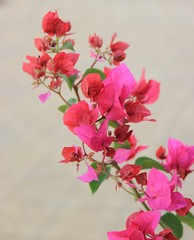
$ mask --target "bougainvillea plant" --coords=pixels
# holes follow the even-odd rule
[[[169,138],[167,149],[161,146],[156,150],[156,160],[146,157],[135,157],[148,146],[139,146],[134,132],[130,125],[145,121],[156,121],[151,117],[151,113],[147,106],[155,102],[158,98],[161,84],[154,80],[147,80],[143,69],[141,79],[137,82],[130,70],[123,62],[126,57],[126,49],[130,46],[125,42],[116,40],[117,35],[113,34],[108,46],[104,47],[103,39],[96,34],[89,36],[88,42],[91,49],[91,66],[82,71],[76,68],[76,64],[80,57],[74,50],[75,43],[71,31],[71,25],[69,21],[64,22],[56,12],[47,12],[42,21],[42,28],[45,34],[42,38],[34,38],[34,44],[39,52],[38,57],[32,56],[27,56],[28,62],[23,63],[23,71],[31,75],[35,87],[42,85],[48,90],[38,97],[44,103],[54,93],[58,95],[64,103],[58,108],[63,114],[63,123],[70,130],[71,134],[76,135],[80,140],[80,146],[65,146],[62,150],[63,159],[61,163],[74,163],[79,172],[79,165],[85,165],[86,172],[77,178],[82,181],[89,184],[92,193],[95,193],[105,180],[113,179],[116,184],[116,189],[122,189],[131,195],[135,195],[137,200],[142,204],[142,208],[131,214],[126,221],[126,227],[120,231],[111,231],[107,233],[108,240],[138,240],[151,239],[160,240],[164,239],[169,240],[181,239],[183,234],[183,222],[194,229],[194,217],[190,211],[194,203],[189,197],[183,196],[180,191],[187,175],[192,173],[192,166],[194,162],[194,146],[189,146],[173,138]],[[65,88],[71,90],[72,98],[66,99]]]

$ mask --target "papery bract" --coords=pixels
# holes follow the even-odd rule
[[[56,54],[53,60],[54,68],[54,72],[57,73],[66,74],[64,75],[71,76],[77,74],[78,72],[74,67],[79,57],[79,54],[71,53],[70,53],[61,52]]]
[[[76,162],[80,162],[82,159],[84,155],[82,151],[81,147],[77,146],[73,146],[71,147],[64,147],[62,151],[62,154],[64,158],[65,159],[60,161],[63,163]]]
[[[96,99],[99,109],[102,115],[106,114],[106,118],[112,120],[118,120],[127,116],[127,115],[124,110],[124,103],[127,98],[131,92],[135,84],[135,80],[133,76],[125,64],[120,64],[119,66],[112,69],[109,74],[107,78],[103,81],[104,87]]]
[[[58,37],[65,36],[68,31],[70,31],[71,27],[71,26],[70,22],[63,22],[58,16],[57,11],[53,12],[50,11],[43,17],[42,24],[43,31],[51,36],[57,35],[56,36]]]
[[[194,146],[188,146],[182,143],[182,142],[172,138],[169,138],[168,143],[168,154],[166,160],[166,164],[167,170],[169,170],[176,169],[178,172],[180,176],[180,178],[184,179],[191,170],[191,167],[194,163]]]
[[[151,112],[143,105],[141,103],[135,102],[128,100],[125,104],[125,109],[127,113],[127,118],[129,122],[137,123],[145,120],[149,120],[146,118],[151,115]]]
[[[43,104],[51,95],[51,93],[49,90],[49,92],[42,94],[39,95],[39,98]]]
[[[120,176],[123,181],[130,181],[139,173],[142,168],[143,167],[131,164],[127,164],[123,166],[119,171]]]
[[[87,168],[88,166],[88,171],[84,174],[78,177],[78,179],[86,183],[87,183],[91,182],[95,180],[97,181],[99,180],[97,174],[94,169],[90,166],[88,164]]]
[[[82,80],[81,85],[81,89],[83,93],[86,98],[90,98],[94,100],[94,102],[96,97],[97,97],[104,85],[102,81],[101,80],[100,75],[95,73],[90,73],[92,74],[89,74]]]
[[[181,193],[177,192],[173,192],[175,185],[175,183],[176,179],[172,177],[171,181],[169,181],[165,174],[154,168],[152,168],[149,173],[148,175],[148,179],[146,191],[146,195],[148,195],[144,198],[147,199],[148,204],[152,209],[157,210],[162,210],[173,211],[184,207],[187,205],[185,200]]]
[[[145,74],[145,70],[143,70],[142,75],[140,80],[135,87],[132,94],[135,98],[136,96],[136,101],[144,104],[144,103],[148,104],[152,104],[153,103],[158,99],[160,90],[160,83],[154,80],[150,80],[147,82],[146,83]]]
[[[134,225],[136,225],[140,231],[144,233],[145,234],[149,234],[154,236],[155,234],[155,230],[159,223],[161,214],[160,211],[149,211],[145,212],[142,211],[138,212],[136,213],[138,214],[134,214],[130,215],[128,219],[127,220],[127,224],[126,222],[127,228],[129,228]]]
[[[112,142],[113,142],[114,138],[112,137],[107,136],[107,132],[108,122],[106,119],[101,125],[99,129],[97,131],[94,126],[88,125],[83,125],[79,127],[76,127],[75,130],[76,135],[93,150],[99,152],[97,151],[101,151],[109,147]]]
[[[73,132],[74,132],[74,128],[79,126],[86,125],[90,125],[94,124],[98,117],[99,113],[97,108],[92,108],[87,102],[83,100],[84,101],[78,102],[78,103],[71,106],[65,113],[63,119],[64,124]]]

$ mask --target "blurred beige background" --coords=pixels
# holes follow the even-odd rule
[[[90,34],[95,32],[102,36],[105,42],[109,43],[112,34],[116,31],[118,35],[118,40],[126,41],[131,44],[126,62],[138,80],[144,66],[147,70],[147,77],[156,79],[161,82],[161,93],[159,101],[151,108],[153,115],[158,121],[157,123],[144,122],[133,127],[141,144],[147,144],[151,147],[144,152],[150,157],[154,156],[155,149],[161,144],[165,145],[169,136],[174,137],[190,145],[194,144],[194,1],[190,0],[149,0],[145,1],[121,0],[100,0],[96,1],[88,0],[49,0],[45,1],[33,0],[0,0],[0,105],[1,109],[0,128],[0,227],[0,239],[5,240],[106,240],[106,231],[123,229],[128,215],[141,206],[134,203],[130,196],[120,190],[116,194],[113,182],[106,182],[96,195],[92,196],[87,186],[76,179],[75,166],[58,164],[61,159],[61,149],[66,145],[76,143],[62,124],[62,116],[56,109],[62,102],[54,95],[44,105],[36,98],[42,89],[32,89],[30,76],[22,72],[21,67],[26,54],[33,55],[38,54],[33,45],[33,37],[42,37],[41,23],[43,15],[49,11],[58,10],[60,18],[72,21],[72,31],[76,33],[75,37],[77,41],[76,50],[81,53],[79,67],[82,71],[90,63],[87,39]],[[184,194],[188,197],[194,197],[193,185],[194,177],[189,176],[185,184]],[[193,239],[194,235],[192,229],[186,228],[184,240]]]

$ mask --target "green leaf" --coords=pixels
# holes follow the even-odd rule
[[[115,121],[109,120],[108,124],[109,124],[110,127],[114,128],[114,129],[118,127],[120,125]]]
[[[77,103],[77,99],[73,98],[70,98],[68,101],[69,104],[72,105]]]
[[[77,77],[77,75],[74,75],[69,77],[64,74],[59,74],[59,76],[61,76],[67,83],[70,90],[72,90],[73,85]]]
[[[150,158],[146,157],[140,157],[136,159],[135,164],[135,165],[142,166],[143,169],[151,169],[153,167],[160,170],[165,171],[166,171],[164,167],[158,162]]]
[[[67,41],[62,45],[61,50],[65,49],[69,49],[70,50],[75,51],[74,48],[74,47],[70,41]]]
[[[100,173],[98,176],[99,181],[95,181],[95,180],[89,183],[89,186],[91,190],[92,194],[96,193],[99,188],[103,182],[107,179],[108,175],[109,172],[110,173],[111,168],[112,167],[108,166],[107,165],[106,170],[108,173]],[[96,163],[92,163],[91,166],[95,169],[97,168],[97,164]]]
[[[58,107],[58,110],[63,113],[67,110],[69,106],[67,105],[62,105]]]
[[[90,68],[86,70],[83,76],[83,78],[89,74],[94,73],[96,73],[100,75],[102,81],[103,80],[107,77],[106,76],[101,70],[94,68]]]
[[[181,216],[177,215],[178,219],[182,222],[186,224],[193,229],[194,229],[194,218],[193,214],[189,212],[187,215],[183,216]]]
[[[174,235],[179,239],[182,237],[183,233],[183,227],[181,222],[178,217],[173,214],[168,212],[169,213],[166,213],[162,216],[160,220],[163,226],[168,228],[172,229]]]
[[[114,146],[115,150],[119,149],[120,148],[126,149],[130,149],[130,147],[131,147],[129,142],[127,141],[125,141],[125,142],[121,144],[121,143],[114,142]]]
[[[66,104],[64,105],[62,105],[58,107],[58,110],[62,112],[63,114],[70,106]],[[68,101],[69,104],[71,105],[77,103],[77,100],[74,98],[70,98]]]

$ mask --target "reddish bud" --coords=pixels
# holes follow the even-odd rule
[[[156,157],[161,160],[165,159],[166,157],[166,149],[162,146],[161,146],[157,149],[156,153]]]

